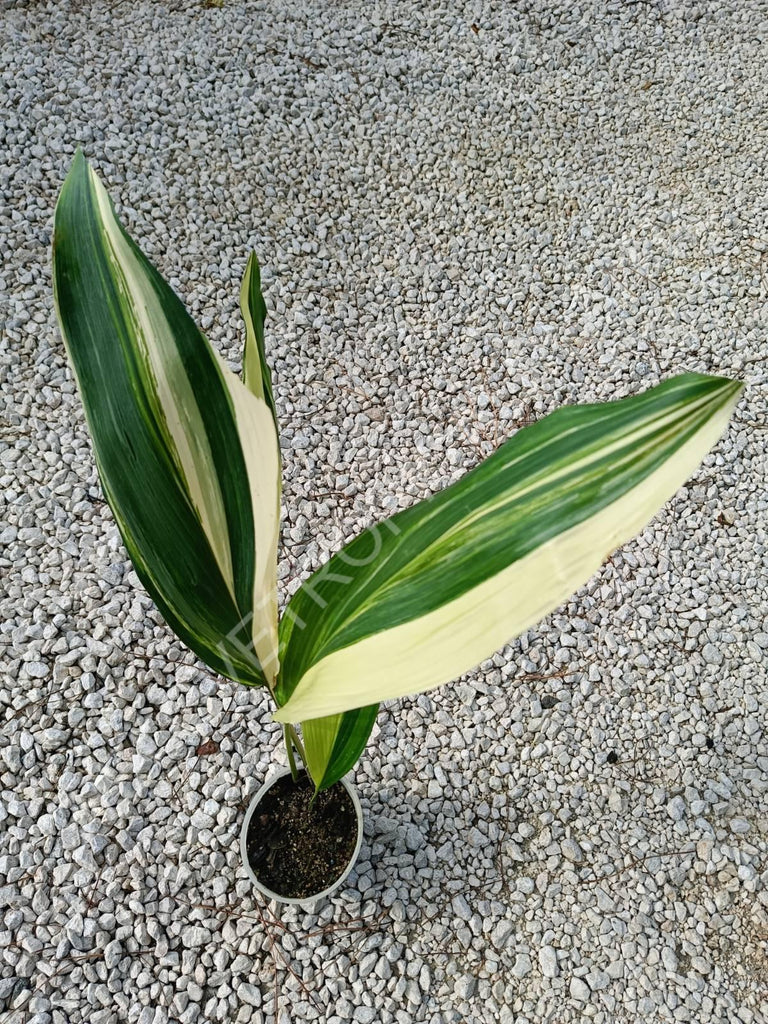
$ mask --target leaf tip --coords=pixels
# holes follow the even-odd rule
[[[67,177],[67,180],[81,176],[87,173],[89,169],[89,164],[81,147],[77,146]]]

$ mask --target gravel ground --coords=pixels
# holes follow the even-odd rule
[[[753,2],[379,4],[11,2],[0,4],[2,317],[3,675],[0,684],[0,1024],[262,1022],[290,1021],[504,1024],[768,1022],[768,585],[766,569],[766,303],[768,299],[768,121],[766,117],[768,4]],[[361,858],[344,891],[314,915],[271,910],[253,897],[235,844],[244,804],[282,754],[264,696],[212,677],[169,632],[134,576],[98,484],[83,417],[52,312],[49,248],[54,200],[78,142],[103,175],[129,226],[233,364],[243,344],[236,297],[249,246],[262,258],[286,471],[282,598],[351,533],[453,479],[526,421],[565,403],[626,395],[686,368],[742,376],[750,385],[726,437],[672,504],[560,611],[455,686],[386,708],[355,775],[368,819]]]

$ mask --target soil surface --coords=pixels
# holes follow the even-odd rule
[[[320,793],[310,808],[314,787],[306,774],[302,772],[296,784],[289,775],[281,777],[264,796],[250,821],[246,837],[246,850],[250,865],[260,882],[276,893],[289,898],[309,898],[333,884],[342,874],[354,852],[357,839],[357,821],[353,801],[341,782]]]

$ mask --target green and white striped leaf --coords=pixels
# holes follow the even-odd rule
[[[368,739],[378,711],[378,704],[369,707],[350,711],[324,718],[318,718],[301,723],[308,769],[318,790],[326,789],[344,775],[357,761]],[[264,342],[264,324],[266,309],[261,293],[259,266],[255,254],[250,255],[243,279],[240,298],[242,312],[246,325],[247,333],[243,364],[244,381],[251,390],[269,404],[277,423],[271,384],[271,378],[265,355]]]
[[[246,387],[267,404],[272,414],[276,433],[278,433],[277,418],[273,395],[270,370],[266,359],[264,337],[264,325],[266,318],[266,307],[261,290],[260,268],[255,253],[252,252],[249,257],[243,278],[240,294],[240,305],[246,328],[246,339],[243,361],[243,377]]]
[[[191,319],[179,299],[122,228],[96,174],[79,152],[63,187],[56,210],[53,250],[54,290],[58,318],[83,401],[103,488],[139,577],[174,631],[214,670],[250,685],[273,683],[278,670],[276,579],[276,551],[279,523],[279,452],[269,378],[263,359],[264,308],[251,260],[246,303],[247,387],[226,366]]]
[[[377,716],[379,704],[375,703],[362,708],[349,710],[326,717],[308,719],[301,722],[307,766],[318,791],[327,789],[344,776],[357,762],[367,742]]]
[[[281,624],[281,673],[278,685],[278,721],[287,722],[333,715],[380,701],[425,691],[463,674],[560,605],[594,573],[609,554],[640,531],[694,471],[724,431],[743,385],[736,381],[686,373],[635,397],[604,404],[565,407],[513,436],[494,455],[444,491],[361,534],[316,573],[294,594]]]

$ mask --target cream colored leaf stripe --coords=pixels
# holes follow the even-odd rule
[[[63,188],[56,211],[54,238],[54,290],[58,317],[83,400],[104,490],[141,579],[176,632],[213,668],[248,683],[274,682],[277,668],[276,551],[279,522],[279,450],[270,391],[268,401],[262,373],[260,393],[248,388],[229,370],[192,321],[178,298],[121,227],[102,184],[79,153]]]
[[[452,487],[359,537],[310,579],[293,597],[281,628],[283,668],[278,691],[281,703],[277,721],[290,721],[330,715],[374,702],[424,691],[464,673],[561,604],[591,576],[610,553],[635,535],[678,490],[724,431],[742,388],[737,381],[686,373],[639,396],[601,405],[568,407],[519,432],[495,454]]]

